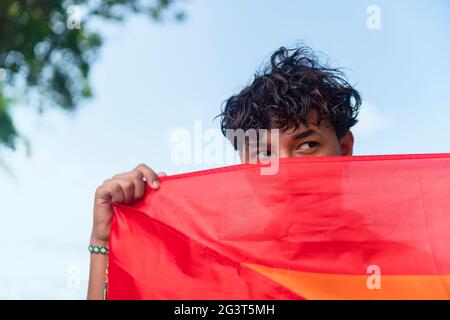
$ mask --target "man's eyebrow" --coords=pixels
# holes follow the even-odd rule
[[[302,132],[300,132],[293,134],[293,139],[298,140],[303,139],[312,135],[317,135],[322,138],[323,138],[323,135],[319,132],[313,129],[309,129]]]

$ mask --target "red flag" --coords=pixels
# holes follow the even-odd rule
[[[241,165],[165,177],[161,177],[161,188],[156,191],[148,189],[144,199],[130,206],[114,204],[115,214],[111,230],[108,298],[113,299],[449,299],[450,292],[450,154],[406,155],[298,158],[280,159],[279,171],[274,175],[260,175],[261,165]]]

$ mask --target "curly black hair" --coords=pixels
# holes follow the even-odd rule
[[[340,69],[331,68],[320,62],[316,53],[308,47],[304,46],[291,49],[280,48],[271,55],[270,62],[261,72],[257,72],[252,83],[244,88],[239,94],[232,96],[224,102],[223,112],[216,117],[221,117],[221,130],[226,137],[226,129],[241,129],[245,131],[251,129],[271,129],[275,128],[285,131],[292,128],[296,130],[302,124],[307,125],[307,119],[311,110],[316,110],[318,116],[316,126],[326,119],[332,125],[338,138],[342,138],[357,121],[357,117],[361,102],[360,94],[347,82],[343,73]],[[235,149],[239,148],[233,140]]]

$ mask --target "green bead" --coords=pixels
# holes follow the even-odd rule
[[[90,245],[88,249],[89,249],[89,252],[97,254],[99,253],[103,254],[107,254],[108,252],[108,248],[104,246],[101,247],[97,246]]]

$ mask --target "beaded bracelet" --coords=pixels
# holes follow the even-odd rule
[[[108,248],[104,246],[102,246],[90,245],[89,248],[88,247],[90,253],[99,254],[108,254]]]

